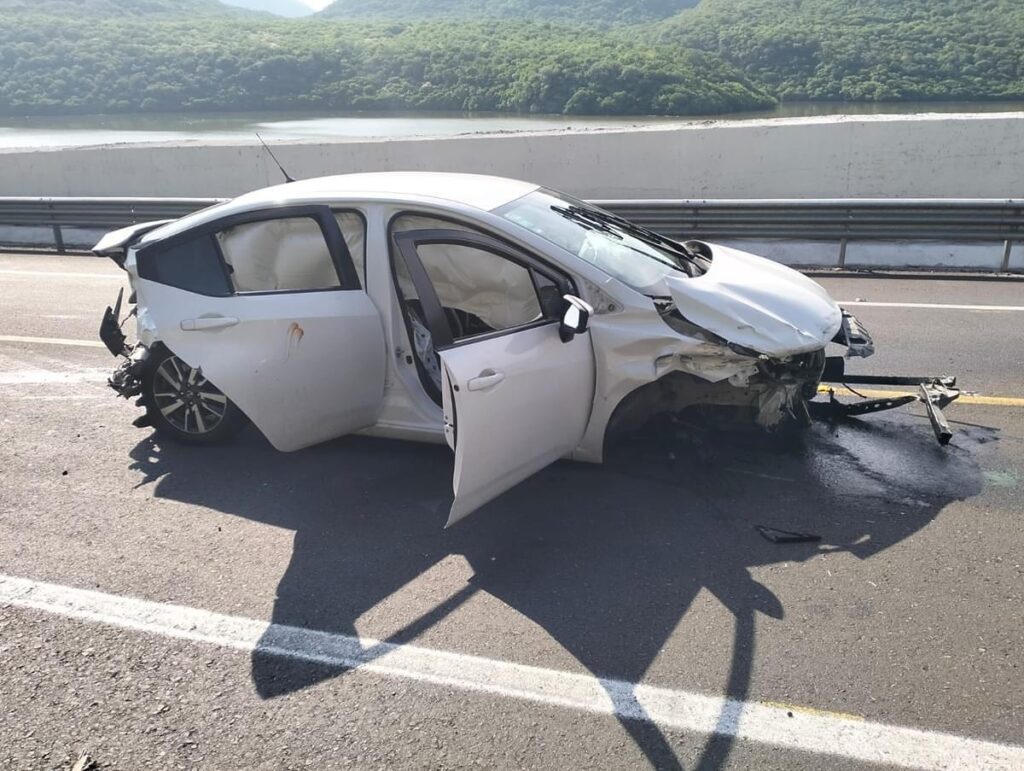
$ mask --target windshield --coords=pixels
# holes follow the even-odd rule
[[[665,276],[677,273],[692,276],[702,275],[708,268],[706,259],[693,254],[685,246],[584,202],[549,190],[540,189],[497,209],[495,213],[568,251],[637,290],[649,295],[666,294],[661,282]]]

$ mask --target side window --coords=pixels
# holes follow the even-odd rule
[[[330,289],[340,288],[340,281],[322,230],[316,220],[309,217],[293,217],[246,223],[223,230],[215,236],[225,260],[234,290],[238,293]]]
[[[539,299],[530,270],[495,252],[475,246],[453,243],[419,244],[417,254],[436,292],[450,324],[455,339],[526,325],[543,318]]]
[[[365,261],[366,249],[366,227],[364,219],[358,213],[351,211],[335,211],[334,214],[342,233],[361,284],[364,288],[366,283]]]
[[[222,266],[217,246],[211,234],[175,242],[169,246],[159,245],[141,250],[137,258],[137,267],[140,278],[208,296],[227,296],[232,292]]]

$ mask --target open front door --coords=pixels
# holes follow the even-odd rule
[[[292,451],[370,426],[375,422],[382,405],[385,374],[385,343],[378,311],[361,287],[335,215],[325,207],[301,205],[238,215],[137,253],[140,325],[151,325],[162,342],[237,404],[278,450]]]
[[[500,241],[465,231],[421,230],[394,236],[406,265],[442,365],[442,392],[446,439],[455,451],[454,499],[447,525],[452,525],[497,496],[576,448],[586,429],[594,392],[594,359],[589,333],[579,334],[564,344],[559,335],[559,322],[564,305],[562,295],[571,291],[570,282],[552,269]]]

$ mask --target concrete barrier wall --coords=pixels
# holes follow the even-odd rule
[[[531,180],[589,198],[1024,197],[1024,113],[999,114],[851,117],[708,123],[643,129],[471,136],[434,139],[281,143],[273,146],[279,158],[296,178],[357,171],[408,169],[489,173]],[[281,181],[279,172],[255,140],[251,144],[197,143],[108,146],[86,148],[0,151],[0,195],[173,196],[226,197]]]
[[[1005,255],[1005,244],[988,242],[850,241],[846,247],[842,267],[852,270],[863,270],[893,268],[906,269],[999,272]],[[804,268],[840,268],[841,243],[837,241],[800,241],[780,239],[722,239],[722,243],[738,249],[763,256],[793,267]],[[1009,272],[1022,272],[1024,262],[1019,259],[1015,265],[1012,254]],[[1024,256],[1024,244],[1016,245],[1018,255]]]

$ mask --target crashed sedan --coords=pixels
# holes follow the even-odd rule
[[[100,338],[124,361],[109,382],[123,397],[136,397],[146,413],[135,422],[183,442],[199,444],[226,440],[248,419],[280,451],[292,451],[352,433],[448,444],[455,451],[454,494],[449,526],[560,457],[600,463],[612,435],[661,415],[699,406],[774,432],[803,427],[826,368],[826,346],[834,342],[856,356],[873,353],[868,333],[814,281],[787,267],[722,245],[674,241],[570,196],[520,181],[476,175],[433,173],[372,173],[310,179],[260,190],[174,221],[137,225],[108,234],[93,250],[121,264],[130,277],[138,342],[129,346],[122,331],[120,300],[104,317]]]

